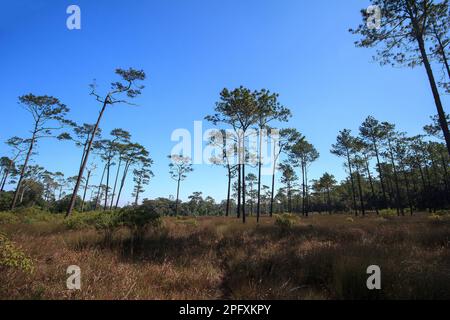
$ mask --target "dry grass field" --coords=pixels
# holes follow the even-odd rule
[[[129,231],[122,229],[109,238],[91,228],[69,230],[60,218],[28,220],[8,218],[9,213],[4,213],[0,225],[0,231],[16,249],[31,259],[32,270],[24,271],[19,268],[0,266],[0,299],[450,299],[450,218],[419,214],[413,217],[352,217],[348,215],[314,215],[308,218],[289,217],[290,224],[279,223],[281,219],[263,218],[259,226],[251,217],[245,226],[235,218],[214,217],[194,218],[164,218],[161,228],[149,230],[141,240],[132,242]],[[370,265],[380,265],[382,273],[382,291],[369,291],[366,286],[366,268]],[[81,291],[69,291],[66,287],[66,268],[71,265],[81,266]]]

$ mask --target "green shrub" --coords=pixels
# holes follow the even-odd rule
[[[106,238],[111,238],[113,233],[120,227],[125,227],[129,229],[135,237],[141,237],[149,227],[154,227],[159,226],[161,222],[160,217],[152,206],[147,205],[145,206],[133,207],[125,208],[119,211],[103,211],[79,213],[74,213],[63,222],[68,229],[75,230],[94,228],[100,232],[104,232]]]
[[[142,238],[146,230],[151,227],[157,227],[161,225],[161,220],[160,216],[152,205],[142,205],[142,206],[126,208],[122,209],[117,217],[119,220],[121,225],[128,228],[132,232],[133,236],[138,238]]]
[[[64,222],[67,229],[73,230],[94,229],[98,232],[103,234],[105,243],[111,243],[114,233],[121,225],[120,217],[120,213],[117,211],[92,211],[94,212],[74,213],[68,218]]]
[[[0,211],[6,211],[10,209],[10,206],[13,199],[13,192],[0,192]]]
[[[103,212],[97,215],[93,222],[95,229],[99,232],[103,233],[104,239],[106,243],[111,242],[115,231],[119,228],[121,224],[120,219],[120,213],[116,211],[109,212]]]
[[[71,216],[64,220],[64,223],[67,228],[71,230],[78,230],[90,228],[96,228],[97,225],[101,225],[105,222],[102,222],[103,216],[107,214],[106,212],[96,211],[91,212],[87,212],[81,213],[74,212]]]
[[[397,216],[397,211],[393,209],[383,209],[382,211],[381,209],[379,213],[381,217],[386,218],[391,218]]]
[[[11,212],[0,212],[0,225],[3,224],[15,224],[20,222],[20,221],[19,217],[15,214]]]
[[[33,261],[28,257],[26,255],[23,251],[18,248],[4,235],[0,233],[0,271],[2,268],[10,268],[19,269],[27,273],[33,273],[34,269]]]
[[[14,224],[18,223],[33,224],[41,222],[61,222],[63,218],[63,215],[53,214],[47,211],[34,207],[30,207],[28,208],[21,208],[11,211],[0,212],[0,224]]]
[[[293,227],[296,223],[297,219],[297,216],[291,214],[286,213],[279,215],[275,215],[275,225],[283,229],[289,229]]]
[[[95,217],[92,221],[94,228],[99,231],[109,230],[113,230],[119,227],[120,225],[120,216],[118,212],[117,212],[111,211],[113,212],[105,212],[95,215]]]
[[[26,214],[22,217],[23,222],[29,224],[37,223],[38,222],[47,222],[45,223],[52,222],[61,222],[63,218],[63,215],[57,214],[53,214],[48,212],[35,210],[34,212],[30,212]]]

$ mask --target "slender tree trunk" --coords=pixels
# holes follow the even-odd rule
[[[442,103],[437,85],[435,79],[428,57],[426,50],[425,44],[421,30],[416,19],[411,14],[414,29],[419,48],[424,66],[426,70],[428,78],[431,88],[435,103],[438,113],[440,125],[443,132],[448,152],[450,156],[450,132],[449,130],[445,112]]]
[[[138,206],[140,190],[141,190],[141,180],[140,178],[138,184],[137,182],[136,190],[136,194],[134,204],[136,206]],[[177,195],[177,204],[178,202],[178,193]],[[176,212],[177,210],[179,208],[176,208]],[[178,184],[179,186],[179,183]]]
[[[2,169],[1,172],[0,186],[3,185],[4,178],[6,174],[7,169],[6,171],[6,169]],[[0,189],[0,192],[4,190],[2,189]]]
[[[2,179],[0,192],[3,192],[5,188],[6,183],[9,176],[10,171],[12,170],[12,166],[10,164],[9,168],[5,169],[3,178]]]
[[[240,133],[239,132],[237,136],[238,138],[238,182],[237,209],[237,218],[240,219],[241,215],[241,191],[242,191],[241,187],[241,183],[244,178],[243,176],[242,178],[242,171],[241,167],[242,159],[241,143],[242,143],[240,135]]]
[[[231,188],[231,184],[232,178],[230,165],[228,165],[228,181],[227,196],[226,211],[225,216],[227,217],[229,216],[230,202]]]
[[[2,177],[0,181],[0,192],[3,192],[4,190],[5,185],[6,183],[8,172],[8,171],[6,168],[2,173]]]
[[[89,180],[90,180],[91,173],[90,169],[88,172],[85,186],[83,196],[81,208],[81,212],[85,211],[84,210],[85,200],[88,187]]]
[[[373,181],[372,179],[368,161],[366,158],[365,163],[365,165],[368,176],[369,181],[371,189],[372,197],[373,197],[373,201],[375,201],[374,207],[377,215],[379,215],[378,205],[376,201],[377,201]]]
[[[273,172],[272,176],[271,191],[270,208],[270,215],[271,219],[273,217],[273,213],[274,197],[275,179],[275,175],[276,171],[275,162],[274,164]]]
[[[425,162],[424,167],[426,180],[429,188],[431,188],[432,184],[431,186],[431,181],[429,169],[427,164]]]
[[[416,195],[418,191],[418,187],[417,185],[418,183],[415,178],[416,178],[415,175],[414,169],[412,165],[410,166],[411,168],[411,175],[412,191],[413,195]]]
[[[272,219],[273,215],[274,195],[275,184],[276,166],[277,160],[279,155],[278,155],[274,158],[273,167],[272,177],[271,190],[270,209],[270,216]],[[274,156],[276,147],[274,143]]]
[[[386,181],[386,185],[387,193],[389,200],[389,208],[391,208],[391,206],[395,201],[395,197],[393,193],[392,179],[391,175],[392,175],[390,171],[389,173],[385,173]]]
[[[422,198],[425,202],[425,207],[428,209],[430,209],[429,197],[428,194],[427,190],[428,190],[423,171],[422,167],[420,163],[418,163],[417,166],[419,170],[421,180],[422,184],[422,194],[425,198],[424,199]]]
[[[402,167],[402,169],[404,176],[406,190],[408,203],[410,210],[410,214],[412,217],[413,213],[413,207],[411,194],[409,181],[408,176],[406,171],[406,167],[403,162],[402,160],[400,163],[400,164]]]
[[[325,212],[328,212],[328,207],[326,195],[326,191],[324,192],[320,192],[322,193],[318,195],[318,200],[319,198],[322,202],[317,205],[317,209],[320,215],[324,209]],[[323,208],[324,206],[325,208],[325,209]]]
[[[97,210],[100,200],[101,189],[104,178],[106,171],[106,163],[104,167],[104,168],[100,182],[98,186],[98,191],[96,199],[95,204],[94,210]]]
[[[107,163],[106,181],[105,195],[104,204],[104,211],[107,210],[108,197],[109,189],[109,182],[110,174],[111,160],[109,159]]]
[[[239,220],[241,213],[241,176],[242,172],[241,171],[241,166],[240,161],[239,159],[238,170],[238,189],[237,206],[237,217]]]
[[[356,194],[354,182],[353,177],[351,162],[349,151],[347,149],[347,158],[349,171],[351,183],[352,193],[353,204],[356,217],[358,214],[358,212],[356,202]]]
[[[253,193],[253,186],[251,183],[250,188],[250,216],[253,216],[253,206],[254,202]]]
[[[360,170],[358,164],[354,164],[356,165],[356,171],[358,186],[360,202],[361,211],[363,216],[365,216],[365,209],[364,200],[364,196],[362,188]]]
[[[257,200],[257,223],[259,223],[260,217],[260,209],[261,189],[261,181],[262,161],[262,128],[260,128],[259,133],[259,157],[258,164],[258,181]]]
[[[13,199],[11,205],[11,210],[13,210],[16,206],[17,201],[19,196],[19,191],[22,185],[23,180],[33,149],[35,142],[36,136],[38,121],[36,121],[35,129],[34,129],[28,152],[24,163],[21,170],[20,176]]]
[[[84,160],[84,159],[86,155],[88,146],[90,139],[90,134],[88,134],[86,138],[86,142],[85,140],[83,147],[83,151],[80,163],[80,168],[82,167]]]
[[[61,200],[62,196],[63,189],[63,185],[61,185],[59,191],[58,200]]]
[[[129,165],[130,167],[131,163],[130,161],[127,161],[125,165],[124,170],[122,177],[121,182],[119,189],[119,190],[116,201],[115,208],[116,210],[118,207],[120,198],[123,188],[125,184],[126,177],[129,170]]]
[[[21,188],[22,190],[21,189],[20,200],[20,204],[24,203],[23,202],[23,200],[26,188],[25,185]]]
[[[448,170],[446,161],[444,156],[441,152],[440,156],[441,158],[442,167],[443,165],[444,174],[444,178],[443,178],[445,182],[445,186],[446,194],[449,195],[449,189],[448,182],[449,184],[448,175]]]
[[[396,191],[396,198],[395,196],[397,210],[397,214],[400,215],[400,212],[403,216],[404,214],[402,202],[399,185],[398,178],[398,176],[394,159],[394,156],[392,148],[390,139],[388,139],[388,144],[390,157],[392,168],[393,166],[394,180]]]
[[[94,198],[94,192],[95,192],[94,188],[91,188],[90,197],[90,201],[93,202]]]
[[[431,153],[430,154],[430,155],[432,175],[435,181],[433,181],[433,184],[437,187],[442,183],[440,182],[444,182],[443,178],[442,180],[440,175],[441,174],[439,174],[435,159],[433,157]],[[444,184],[444,189],[445,187],[445,182]]]
[[[305,165],[305,170],[304,168],[305,176],[305,181],[306,189],[305,187],[306,193],[306,209],[305,216],[308,217],[309,215],[310,207],[309,194],[308,177],[308,170],[306,162]]]
[[[19,157],[21,153],[20,151],[13,159],[10,159],[10,162],[8,166],[4,171],[4,176],[2,180],[1,185],[0,192],[3,192],[5,188],[8,178],[11,172],[13,171],[14,165]]]
[[[436,27],[434,24],[433,28],[434,34],[438,43],[439,47],[439,51],[442,57],[443,63],[447,72],[447,74],[450,80],[450,68],[445,50],[445,48],[442,42],[442,40],[440,36],[438,30],[437,32]]]
[[[305,166],[303,161],[301,162],[302,176],[302,216],[305,216],[306,214],[306,192],[305,175]]]
[[[426,192],[427,186],[424,175],[422,167],[419,163],[418,165],[418,168],[420,173],[422,184],[422,189],[423,193],[425,190]]]
[[[387,201],[386,192],[384,183],[384,179],[382,171],[382,169],[380,161],[378,147],[376,142],[374,138],[373,140],[373,144],[376,157],[377,164],[379,175],[380,182],[382,193],[383,198],[383,202],[384,208],[388,208]]]
[[[119,156],[119,161],[117,170],[114,185],[112,195],[111,197],[110,210],[112,210],[116,189],[117,184],[120,170],[121,166],[122,158],[123,157]]]
[[[291,186],[289,182],[288,182],[287,186],[288,198],[288,212],[291,213],[292,213],[292,197]]]
[[[432,187],[429,169],[427,163],[425,162],[424,164],[425,176],[428,187],[427,190],[427,198],[429,206],[430,212],[434,212],[436,210],[436,206],[432,198],[432,192],[431,194]]]
[[[245,192],[246,194],[245,177],[245,159],[242,165],[242,178],[243,176],[242,183],[242,220],[244,224],[246,221],[246,197]],[[245,153],[244,156],[245,158]]]
[[[73,210],[75,203],[77,194],[80,186],[81,180],[83,176],[84,170],[87,164],[87,163],[92,146],[95,137],[102,117],[106,108],[106,107],[109,102],[109,94],[105,99],[96,124],[93,130],[91,138],[89,142],[87,150],[84,157],[82,166],[80,168],[77,180],[73,191],[69,205],[67,210],[66,217],[70,216]]]
[[[176,204],[176,210],[175,215],[178,216],[178,209],[179,195],[180,185],[181,177],[179,177],[177,183],[177,189]]]
[[[327,187],[327,210],[331,216],[332,213],[331,208],[331,200],[330,189],[331,188]]]

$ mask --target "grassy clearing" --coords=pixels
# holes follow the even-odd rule
[[[443,213],[437,218],[423,214],[412,217],[376,216],[357,218],[345,215],[314,215],[306,219],[290,215],[278,216],[273,219],[263,218],[259,226],[251,217],[246,225],[234,218],[205,217],[201,218],[164,218],[159,229],[149,229],[137,243],[128,229],[121,228],[109,239],[93,227],[69,228],[61,217],[34,212],[34,221],[18,214],[0,213],[0,231],[33,262],[33,272],[25,272],[18,268],[0,266],[0,299],[280,299],[450,299],[450,218]],[[382,271],[382,290],[375,292],[366,290],[366,267],[374,264],[380,266]],[[68,265],[79,265],[82,271],[82,291],[68,291],[65,287],[67,276],[65,272]]]

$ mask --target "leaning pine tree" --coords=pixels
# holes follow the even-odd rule
[[[115,73],[122,78],[120,82],[114,82],[111,84],[112,90],[107,93],[105,97],[102,98],[99,94],[96,93],[96,85],[91,85],[92,90],[91,93],[96,99],[96,100],[102,104],[102,108],[100,112],[85,153],[74,188],[68,208],[67,207],[66,217],[70,216],[73,210],[80,185],[88,160],[97,131],[104,113],[108,105],[113,105],[121,103],[125,103],[130,104],[130,102],[122,98],[124,95],[129,98],[134,98],[141,94],[141,90],[145,87],[138,85],[138,81],[142,81],[146,78],[144,71],[130,68],[129,70],[117,69]]]
[[[372,5],[376,6],[381,12],[379,25],[373,21],[374,17],[372,13],[362,9],[363,23],[355,30],[350,29],[350,32],[363,36],[356,44],[359,47],[372,47],[379,46],[376,58],[383,65],[388,64],[412,67],[423,65],[426,71],[439,117],[439,123],[445,139],[448,153],[450,154],[450,135],[449,128],[432,65],[433,60],[447,63],[447,57],[438,44],[438,55],[433,52],[429,52],[428,48],[436,45],[436,33],[439,33],[439,40],[445,39],[448,35],[448,27],[437,30],[438,26],[448,26],[448,16],[449,6],[448,1],[418,0],[371,0]]]

